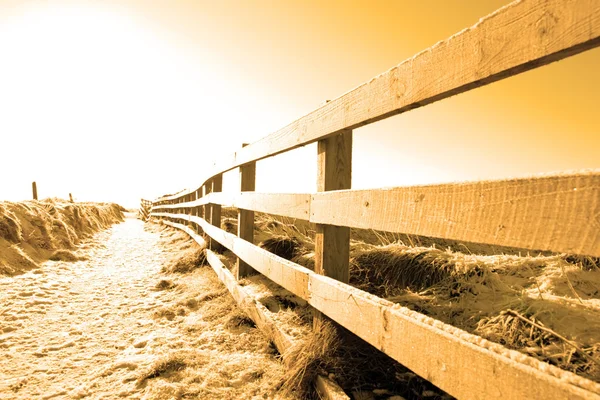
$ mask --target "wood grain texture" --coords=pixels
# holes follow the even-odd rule
[[[211,204],[210,207],[211,211],[210,218],[210,223],[214,226],[220,228],[221,226],[221,205],[215,204]],[[213,193],[222,192],[222,182],[223,174],[218,174],[211,179],[212,190],[210,191]],[[217,244],[211,239],[209,242],[209,247],[212,251],[216,249]]]
[[[254,212],[252,208],[248,207],[238,207],[238,237],[251,243],[254,243]],[[255,190],[256,178],[256,163],[252,163],[244,165],[239,168],[240,188],[241,192],[252,192]],[[236,261],[237,267],[237,279],[243,278],[253,273],[252,267],[238,257]]]
[[[292,269],[298,268],[309,277],[304,293],[295,286],[297,295],[308,301],[310,305],[416,373],[457,398],[474,399],[600,399],[600,385],[532,358],[489,341],[372,295],[348,285],[297,266]],[[275,275],[284,276],[290,273],[277,271]],[[199,221],[214,229],[219,229],[203,221]],[[221,231],[237,240],[239,238]],[[179,217],[164,213],[171,218]],[[284,269],[288,262],[279,266]]]
[[[254,321],[257,326],[273,343],[283,358],[284,363],[289,367],[288,351],[292,348],[294,344],[290,337],[280,330],[274,321],[269,317],[265,307],[236,282],[232,274],[220,260],[218,256],[210,250],[206,250],[207,260],[221,281],[226,287],[241,309]],[[329,378],[322,376],[318,376],[315,383],[318,392],[322,399],[339,400],[349,400],[349,398],[337,384]],[[206,242],[201,236],[196,234],[192,229],[181,224],[166,221],[165,224],[184,231],[189,235],[202,247],[206,247]]]
[[[591,172],[584,174],[567,175],[497,181],[436,185],[372,190],[342,191],[313,194],[311,202],[311,222],[349,226],[354,228],[373,229],[505,246],[596,256],[600,256],[600,172]]]
[[[308,296],[308,278],[312,271],[285,259],[277,256],[257,246],[240,239],[236,239],[232,251],[240,258],[247,263],[254,269],[267,277],[274,282],[300,297],[306,299]]]
[[[193,212],[192,214],[197,217],[202,217],[201,213],[202,207],[198,206],[193,206],[192,208]],[[202,189],[200,188],[195,191],[195,195],[193,200],[196,201],[200,200],[202,196]],[[196,233],[198,234],[202,234],[202,231],[203,232],[201,227],[197,225],[195,225]]]
[[[351,400],[345,393],[337,384],[327,377],[318,374],[315,383],[316,390],[321,399],[326,400]]]
[[[197,200],[182,204],[183,206],[192,208],[209,204],[219,204],[225,207],[232,207],[239,208],[299,219],[308,220],[309,218],[311,193],[263,193],[247,192],[229,193],[223,192],[221,193],[211,193]],[[164,210],[178,208],[174,205],[155,205],[153,210]]]
[[[525,0],[512,3],[483,18],[476,24],[417,54],[371,80],[272,134],[242,149],[219,163],[213,173],[219,173],[249,162],[259,160],[324,138],[345,129],[353,129],[482,86],[573,55],[600,45],[600,3],[596,0]]]
[[[318,142],[318,167],[317,188],[318,192],[325,191],[347,189],[351,188],[352,164],[352,131],[344,131],[344,132]],[[348,227],[317,224],[315,240],[315,272],[334,278],[343,282],[348,282],[349,274],[350,229]]]
[[[284,354],[292,346],[292,342],[288,336],[282,332],[268,315],[264,306],[250,295],[239,285],[231,272],[222,263],[214,252],[207,250],[207,260],[220,279],[225,285],[242,310],[251,318],[259,329],[274,343],[280,354]]]
[[[263,305],[258,302],[239,285],[233,275],[220,260],[215,253],[207,249],[206,252],[207,260],[221,281],[226,287],[241,309],[248,314],[258,327],[268,338],[272,340],[280,353],[284,354],[292,345],[290,338],[282,332],[268,316]],[[167,221],[165,224],[184,231],[198,243],[202,247],[206,247],[206,242],[201,236],[196,234],[193,230],[184,225]]]
[[[312,273],[310,277],[310,304],[321,312],[416,373],[457,398],[469,399],[600,399],[600,385],[527,356],[458,329],[329,278]]]
[[[304,299],[308,298],[308,275],[313,272],[299,265],[271,253],[234,235],[214,226],[203,219],[197,217],[184,214],[156,213],[152,215],[171,218],[194,223],[200,225],[208,236],[221,244],[231,251],[238,257],[250,265],[254,269],[264,275],[271,280],[293,293]]]
[[[593,48],[600,46],[600,3],[596,0],[523,0],[514,2],[481,19],[472,27],[465,29],[404,61],[398,65],[262,139],[218,160],[206,174],[206,179],[245,164],[272,156],[334,135],[345,129],[354,129],[488,84],[568,57]],[[157,200],[177,198],[187,191],[178,194],[162,197]]]

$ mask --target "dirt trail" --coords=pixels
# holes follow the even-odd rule
[[[159,232],[146,229],[141,221],[127,218],[125,222],[97,234],[81,246],[79,252],[88,257],[88,261],[68,262],[47,262],[39,269],[20,276],[0,278],[0,399],[59,398],[144,398],[144,392],[135,381],[141,370],[151,365],[168,348],[185,341],[177,321],[153,317],[157,308],[163,308],[175,300],[178,292],[156,290],[160,269],[173,255],[171,249],[160,242],[161,236]]]

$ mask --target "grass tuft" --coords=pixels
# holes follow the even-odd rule
[[[207,265],[207,261],[205,251],[203,248],[197,248],[191,251],[187,251],[180,257],[171,262],[170,264],[163,266],[162,271],[164,273],[175,273],[184,274],[192,272],[198,268]]]
[[[183,370],[187,367],[187,363],[183,356],[174,354],[158,360],[149,368],[138,376],[137,383],[138,385],[142,385],[146,380],[166,375]]]
[[[57,250],[48,258],[53,261],[73,262],[85,260],[87,258],[80,256],[76,255],[75,253],[69,250]]]

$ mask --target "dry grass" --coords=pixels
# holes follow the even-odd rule
[[[36,267],[42,262],[49,259],[60,261],[77,261],[82,259],[70,251],[85,238],[98,231],[104,229],[117,222],[124,221],[119,205],[104,203],[72,203],[58,199],[47,199],[42,201],[27,201],[18,203],[10,202],[0,202],[0,274],[5,275],[19,274]]]
[[[81,261],[86,259],[86,257],[80,256],[79,256],[72,251],[68,250],[56,250],[49,258],[49,260],[56,261],[72,262]]]
[[[285,375],[281,383],[281,390],[283,393],[292,394],[304,399],[316,398],[316,394],[314,388],[314,383],[318,374],[322,375],[327,373],[325,367],[332,363],[333,355],[337,349],[339,343],[339,339],[336,330],[330,322],[320,322],[314,331],[305,338],[300,344],[293,347],[284,355],[288,367]]]
[[[444,251],[429,239],[379,233],[374,231],[354,230],[351,245],[350,283],[354,286],[460,328],[590,379],[600,382],[600,366],[592,360],[599,358],[600,340],[600,270],[598,258],[580,256],[543,254],[521,256],[517,249],[508,249],[509,254],[493,254],[499,250],[491,246],[454,243]],[[257,225],[264,234],[261,246],[271,252],[309,268],[314,269],[314,243],[297,229],[293,229],[280,218],[274,219],[262,214],[258,219]],[[509,309],[545,328],[539,328],[507,312]],[[311,228],[303,221],[305,233]],[[428,242],[429,247],[414,246]],[[405,245],[407,240],[413,247]]]
[[[202,248],[195,247],[193,248],[189,248],[178,258],[172,261],[167,265],[163,266],[162,272],[167,273],[173,273],[184,274],[189,273],[200,267],[208,265],[205,252]]]
[[[159,399],[188,398],[217,399],[230,398],[278,398],[284,400],[297,398],[277,393],[283,370],[281,363],[269,342],[255,326],[252,320],[240,311],[227,289],[221,283],[211,268],[196,268],[184,268],[183,275],[170,275],[165,281],[172,282],[177,285],[172,302],[156,310],[155,317],[168,319],[162,322],[177,327],[185,339],[172,343],[173,351],[160,355],[157,362],[136,377],[145,398]],[[175,245],[168,244],[176,235],[169,229],[161,233],[165,244],[181,249],[181,256],[167,266],[176,265],[183,257],[196,266],[197,252],[201,250],[194,242],[177,240]]]
[[[175,288],[177,285],[170,280],[165,279],[161,279],[155,286],[155,289],[160,290],[167,290]]]
[[[260,243],[259,246],[264,249],[283,258],[290,260],[294,258],[297,255],[301,245],[300,241],[293,237],[289,237],[283,236],[278,235],[265,240]]]
[[[518,249],[506,249],[509,254],[499,253],[497,248],[480,245],[453,243],[446,247],[444,242],[438,244],[428,239],[397,235],[382,235],[378,232],[353,230],[351,246],[350,283],[354,286],[439,320],[600,383],[600,312],[600,271],[598,258],[563,255],[542,254],[521,256]],[[309,399],[315,395],[311,384],[317,373],[331,373],[348,393],[391,393],[399,394],[407,398],[446,397],[441,391],[366,343],[344,330],[331,334],[325,329],[314,336],[285,356],[291,361],[291,369],[278,387],[282,393]],[[264,249],[309,268],[314,267],[314,247],[312,226],[308,222],[288,220],[257,213],[255,239]],[[285,304],[277,294],[262,296],[261,302],[276,316],[287,315],[278,319],[278,324],[287,324],[288,315],[296,315],[295,323],[311,324],[303,313],[305,306]],[[205,315],[207,321],[217,320],[227,309],[217,306]],[[235,220],[227,220],[227,230],[235,231]],[[236,328],[235,318],[228,326]],[[283,331],[295,332],[283,326]]]
[[[137,379],[138,385],[142,385],[146,380],[175,373],[182,370],[186,368],[187,366],[186,360],[183,355],[179,354],[172,354],[157,361],[148,369],[142,372]]]

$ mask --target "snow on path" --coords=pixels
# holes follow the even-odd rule
[[[151,348],[156,339],[163,343],[175,334],[168,321],[152,319],[153,311],[172,296],[169,292],[152,290],[161,267],[168,257],[163,246],[158,246],[159,233],[145,230],[143,222],[128,217],[125,222],[98,233],[80,247],[90,260],[75,262],[47,262],[39,269],[17,277],[0,277],[0,399],[59,398],[114,398],[118,396],[136,398],[134,376],[138,367],[152,363]],[[132,379],[122,378],[130,374]]]

